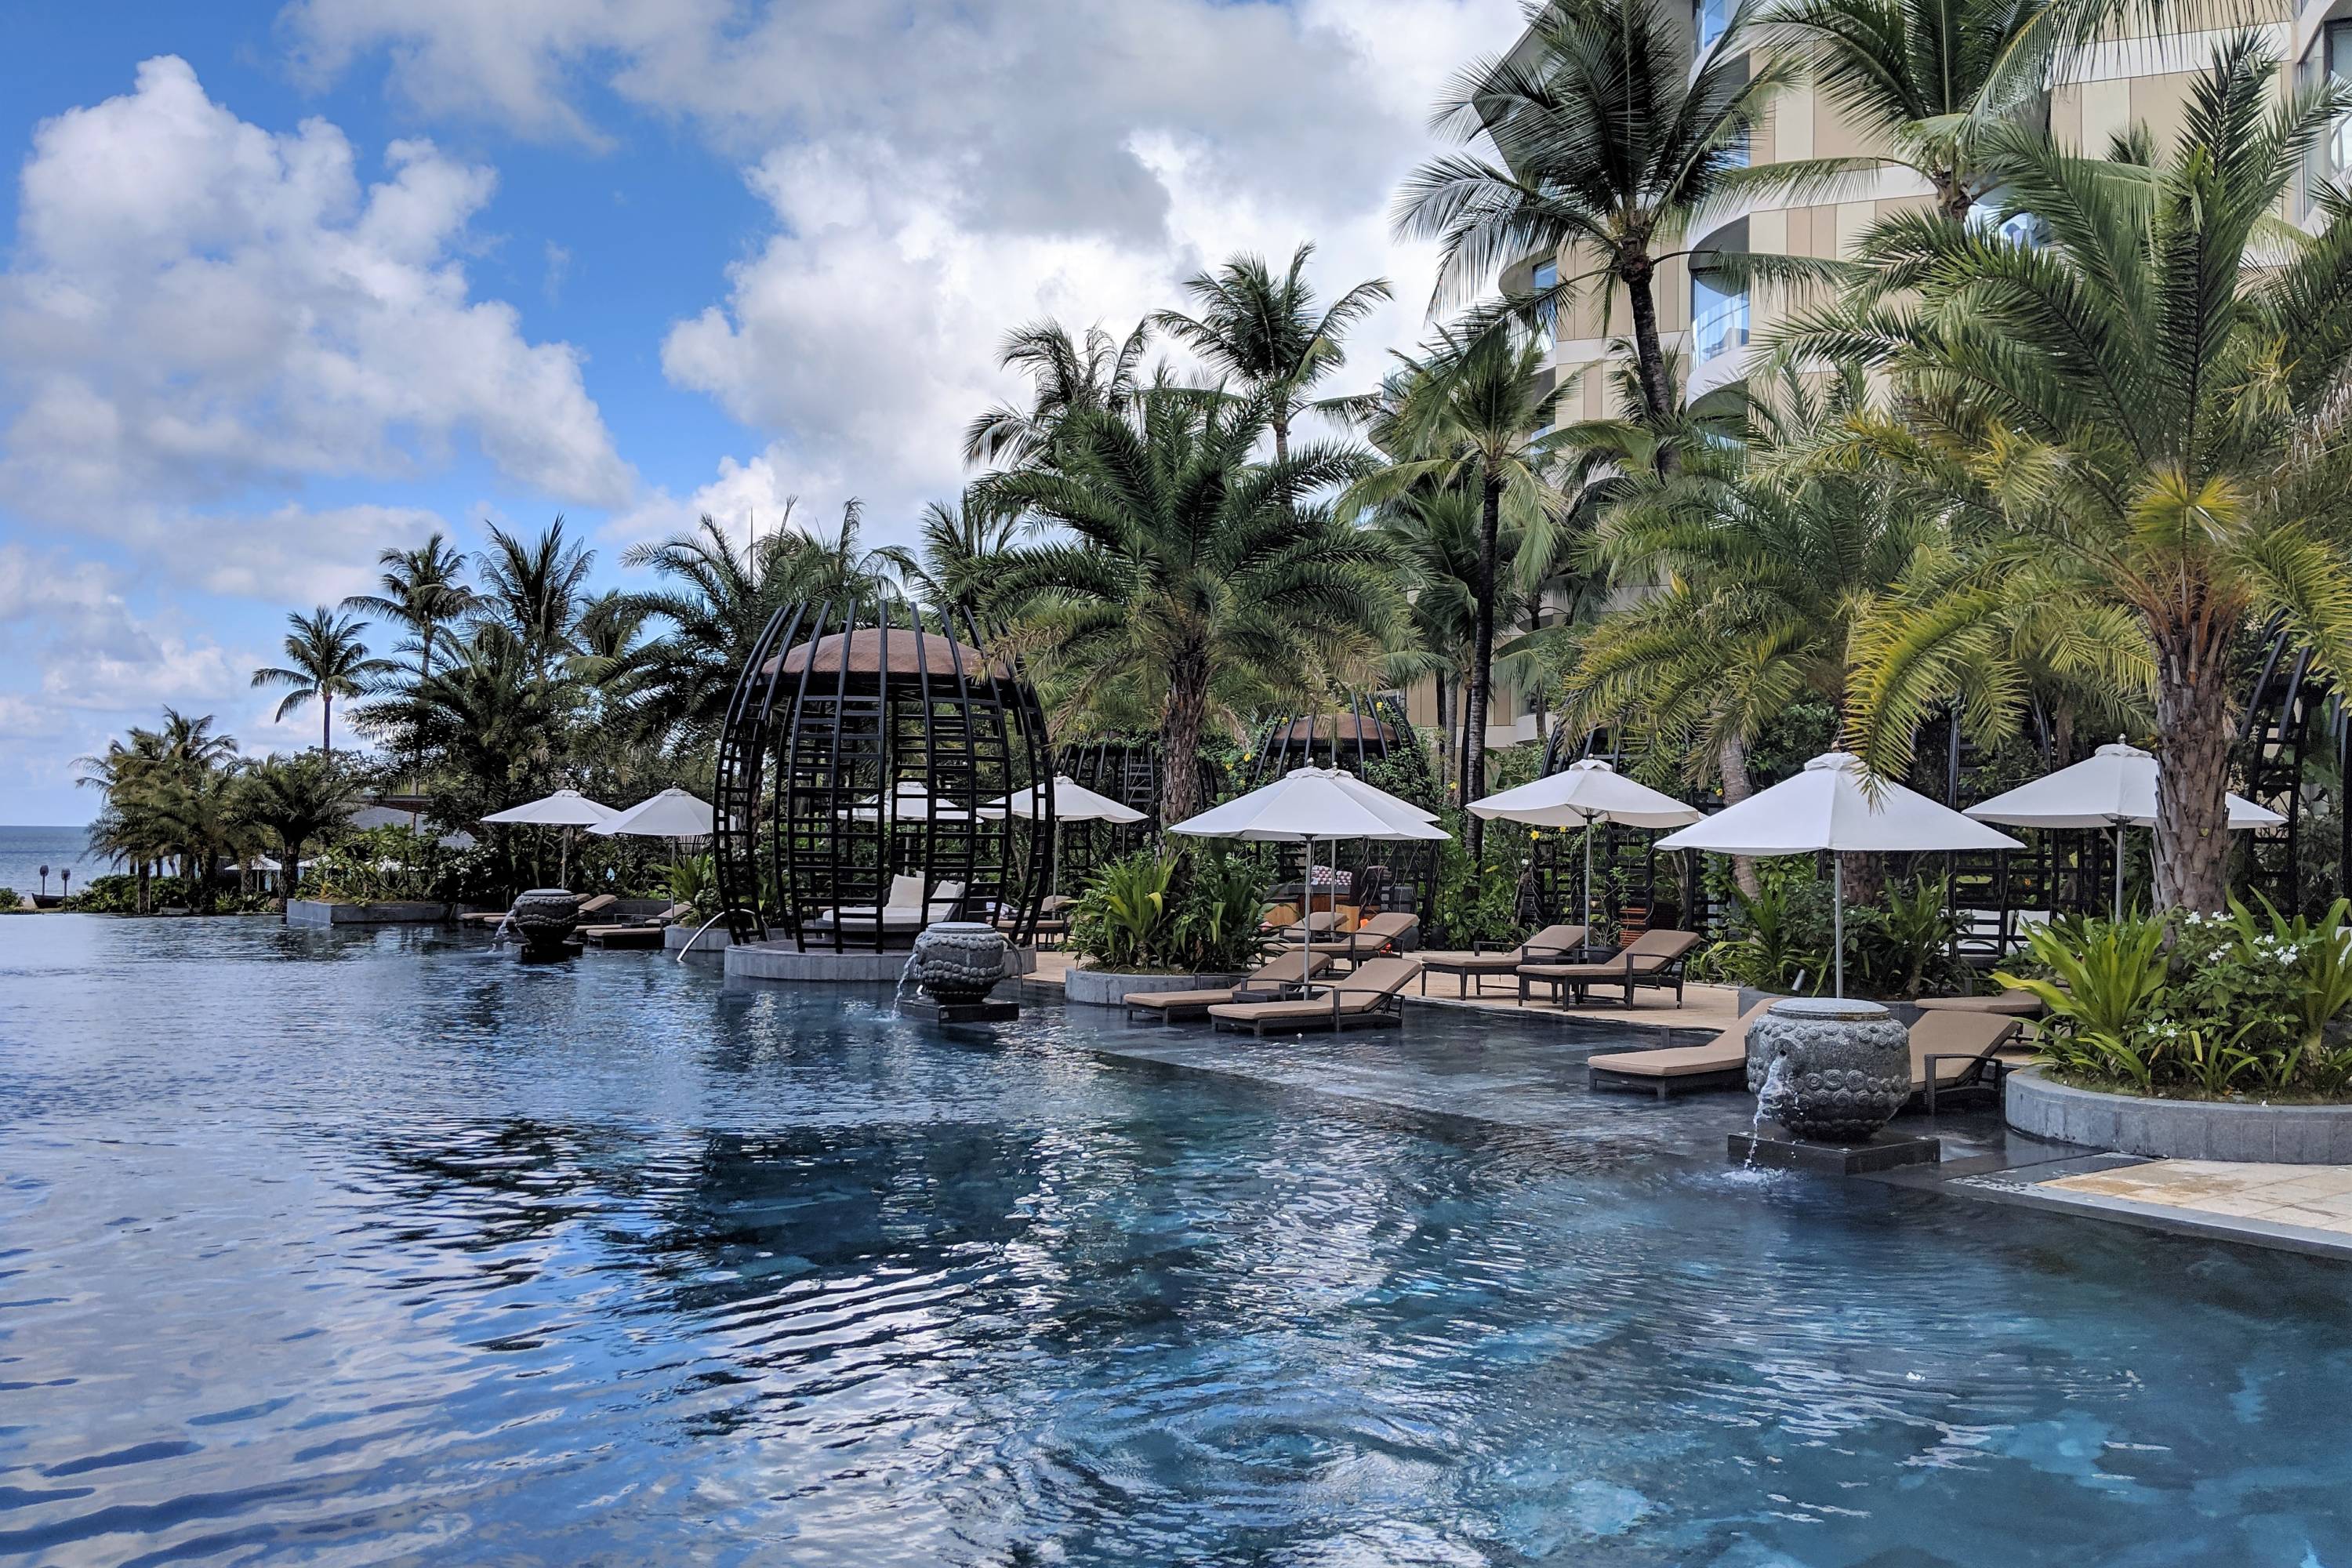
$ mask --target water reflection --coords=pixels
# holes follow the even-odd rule
[[[436,937],[44,918],[0,963],[0,1553],[40,1561],[1045,1563],[1926,1563],[2346,1561],[2344,1279],[2333,1268],[1855,1185],[1731,1182],[1711,1159],[1659,1160],[1690,1111],[1596,1101],[1557,1137],[1447,1139],[1311,1098],[1103,1066],[1080,1047],[1094,1025],[1043,1013],[982,1050],[902,1025],[876,998],[741,990],[639,953],[528,970]]]

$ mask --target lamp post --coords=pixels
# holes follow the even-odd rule
[[[37,868],[40,880],[40,891],[42,896],[46,897],[46,879],[51,871],[51,868],[45,863]]]

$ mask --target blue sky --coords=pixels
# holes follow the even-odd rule
[[[599,549],[602,579],[625,583],[619,552],[713,510],[735,527],[773,521],[789,496],[818,521],[861,497],[876,540],[908,537],[920,505],[960,483],[954,434],[973,411],[1017,391],[991,363],[1003,331],[1041,314],[1124,328],[1225,254],[1315,241],[1326,289],[1385,274],[1399,301],[1364,331],[1360,374],[1422,333],[1431,258],[1389,237],[1385,211],[1397,177],[1430,147],[1423,119],[1450,71],[1513,34],[1512,0],[805,0],[772,6],[716,0],[299,0],[296,5],[12,5],[0,16],[0,824],[84,821],[95,802],[72,785],[73,759],[169,704],[214,714],[254,752],[316,742],[314,712],[279,725],[246,678],[274,657],[286,614],[365,586],[375,552],[441,528],[472,549],[487,523],[536,530],[560,510]]]

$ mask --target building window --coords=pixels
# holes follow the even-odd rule
[[[1547,261],[1538,264],[1534,268],[1530,282],[1531,293],[1541,294],[1557,288],[1559,283],[1559,270],[1556,262]],[[1538,308],[1539,329],[1544,342],[1549,344],[1556,340],[1558,307],[1556,300],[1548,300]]]
[[[1691,263],[1692,358],[1695,364],[1705,364],[1723,355],[1746,349],[1749,340],[1749,302],[1745,282],[1736,281],[1721,266],[1722,257],[1745,253],[1748,248],[1747,225],[1744,219],[1719,231],[1716,243],[1694,254]]]
[[[2324,26],[2324,53],[2325,68],[2331,81],[2338,86],[2352,82],[2352,18],[2331,20]],[[2352,117],[2338,120],[2326,141],[2329,173],[2339,176],[2352,168]]]
[[[1733,9],[1731,0],[1695,0],[1695,12],[1697,50],[1703,54],[1719,39],[1728,27]]]

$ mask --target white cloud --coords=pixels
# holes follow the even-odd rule
[[[452,161],[422,140],[392,143],[383,181],[362,185],[352,147],[337,127],[316,118],[284,135],[247,123],[208,98],[187,63],[166,56],[141,65],[133,92],[42,122],[22,173],[16,259],[0,279],[0,502],[21,513],[153,542],[178,529],[194,511],[330,477],[407,478],[439,465],[460,438],[475,444],[509,479],[565,500],[608,505],[625,500],[634,484],[583,385],[579,355],[565,344],[527,342],[510,305],[471,299],[459,254],[496,182],[489,169]]]
[[[1370,384],[1384,353],[1420,338],[1434,258],[1389,237],[1386,206],[1400,177],[1432,148],[1424,118],[1446,79],[1472,55],[1506,46],[1521,25],[1517,0],[1304,0],[1295,5],[1213,4],[1213,0],[912,0],[883,10],[864,0],[816,0],[748,9],[710,0],[516,0],[490,8],[462,0],[299,0],[286,16],[302,58],[322,79],[370,49],[388,53],[397,88],[427,111],[484,116],[531,134],[604,142],[614,133],[579,108],[589,80],[652,112],[690,120],[715,145],[745,157],[749,182],[775,215],[772,235],[728,273],[724,298],[672,330],[662,345],[665,372],[762,434],[765,450],[704,489],[723,491],[764,465],[763,485],[829,504],[852,492],[871,501],[877,533],[904,535],[919,502],[959,485],[961,429],[976,411],[1019,392],[992,364],[1004,331],[1040,314],[1124,331],[1150,309],[1177,302],[1180,280],[1242,248],[1284,258],[1302,239],[1319,246],[1314,278],[1325,293],[1385,274],[1399,298],[1360,333],[1349,383]],[[698,508],[656,495],[623,529]]]

